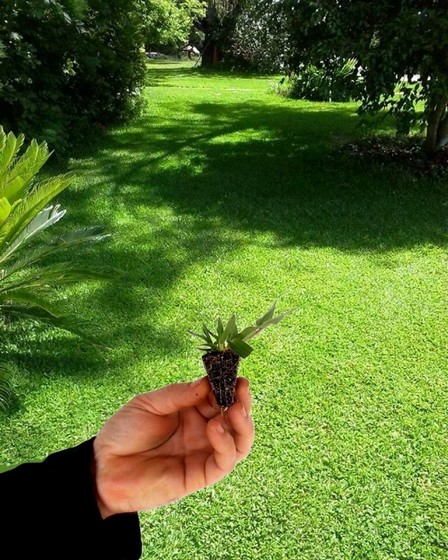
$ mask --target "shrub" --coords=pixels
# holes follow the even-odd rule
[[[38,0],[7,0],[3,2],[0,23],[0,122],[9,130],[21,130],[28,136],[47,141],[54,147],[57,143],[59,152],[79,141],[93,128],[102,127],[127,114],[136,107],[139,86],[143,83],[145,58],[141,48],[140,24],[136,9],[139,0],[53,0],[49,3]]]
[[[300,65],[298,69],[291,77],[291,84],[289,95],[294,98],[305,99],[312,101],[326,101],[343,102],[351,100],[360,84],[357,72],[357,63],[356,59],[343,60],[335,58],[329,62],[317,66],[313,64],[304,65]]]

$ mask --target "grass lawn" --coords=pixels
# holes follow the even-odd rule
[[[388,170],[362,168],[333,154],[335,145],[359,134],[354,105],[308,103],[281,99],[270,92],[269,78],[203,73],[185,64],[151,63],[143,115],[130,124],[109,132],[97,147],[75,155],[69,166],[77,178],[75,186],[61,197],[69,212],[60,226],[101,223],[113,233],[112,239],[81,257],[87,262],[125,270],[124,280],[78,287],[66,292],[74,310],[100,325],[111,349],[101,354],[63,334],[25,329],[10,336],[9,346],[22,371],[15,379],[17,399],[12,415],[0,417],[0,463],[9,464],[40,459],[53,450],[76,444],[95,434],[105,419],[133,395],[171,382],[194,379],[203,373],[196,341],[186,331],[237,311],[240,324],[250,323],[278,297],[278,311],[297,306],[298,311],[254,341],[255,352],[241,364],[240,373],[251,380],[257,436],[252,454],[225,480],[178,503],[141,515],[145,560],[431,560],[448,558],[448,256],[447,245],[448,205],[446,185]]]

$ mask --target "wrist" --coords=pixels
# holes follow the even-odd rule
[[[98,509],[102,519],[104,520],[108,517],[112,516],[116,513],[108,506],[102,496],[102,493],[100,489],[101,483],[99,482],[98,465],[97,451],[95,448],[95,441],[94,443],[93,450],[92,463],[91,468],[93,488],[96,501]]]

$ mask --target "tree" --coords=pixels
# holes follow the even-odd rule
[[[10,130],[20,130],[32,137],[47,141],[61,153],[63,149],[81,140],[86,132],[95,131],[133,110],[136,105],[139,88],[144,82],[145,68],[145,57],[141,50],[142,43],[140,18],[138,12],[138,0],[2,0],[0,10],[0,124]]]
[[[188,42],[195,23],[204,17],[206,6],[206,2],[202,0],[141,0],[140,8],[142,16],[143,35],[146,46],[153,50],[160,49],[171,49],[176,51]]]
[[[205,36],[202,57],[202,65],[207,66],[216,65],[222,57],[223,53],[223,45],[230,33],[229,27],[233,28],[232,22],[238,11],[243,4],[243,0],[208,0],[207,8],[205,16],[202,21],[200,26]]]
[[[448,12],[445,0],[379,0],[375,2],[366,2],[362,0],[282,0],[276,4],[284,15],[290,40],[289,61],[292,69],[305,62],[319,62],[335,55],[346,59],[354,57],[358,61],[363,84],[358,96],[361,103],[360,113],[376,113],[386,110],[396,117],[397,132],[408,133],[414,124],[419,124],[426,132],[424,148],[427,153],[431,154],[448,143]]]
[[[285,32],[284,14],[276,8],[276,3],[271,0],[240,0],[234,16],[231,21],[233,26],[227,25],[229,35],[225,41],[227,49],[224,56],[225,62],[238,66],[259,71],[278,72],[286,69],[286,58],[288,51],[288,38]]]

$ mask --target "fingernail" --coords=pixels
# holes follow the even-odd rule
[[[241,405],[241,413],[244,418],[247,418],[248,415],[246,410],[244,406],[245,405]]]
[[[191,382],[190,386],[193,387],[197,386],[198,385],[202,382],[204,378],[202,377],[198,379],[192,382]]]
[[[225,430],[222,424],[220,423],[218,423],[216,427],[216,429],[220,434],[224,434]]]

